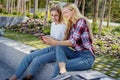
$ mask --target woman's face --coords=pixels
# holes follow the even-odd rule
[[[70,20],[71,19],[73,15],[73,11],[69,9],[67,8],[69,7],[65,7],[64,9],[63,7],[63,16],[68,20]]]
[[[54,10],[54,11],[49,12],[51,13],[51,18],[53,22],[58,23],[59,21],[59,13],[58,12]]]

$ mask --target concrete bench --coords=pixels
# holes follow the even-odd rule
[[[16,69],[20,63],[24,56],[25,56],[31,52],[29,51],[36,49],[30,46],[26,45],[23,44],[10,39],[2,37],[0,37],[0,61],[9,65],[9,66],[15,70],[16,70]],[[82,78],[86,78],[81,80],[101,80],[97,78],[103,77],[101,78],[109,78],[109,79],[106,80],[115,80],[111,78],[110,79],[109,77],[97,71],[89,70],[86,71],[74,71],[69,73],[72,75],[73,75],[73,79],[71,80],[80,80],[81,77],[79,76],[82,76]],[[47,63],[49,64],[44,64],[46,65],[42,66],[42,69],[40,69],[36,72],[36,76],[35,76],[34,80],[52,80],[50,79],[51,77],[53,72],[54,66],[55,63]]]
[[[26,17],[12,17],[0,16],[0,35],[3,35],[4,33],[4,27],[8,27],[19,24],[20,23],[25,22],[29,19]]]

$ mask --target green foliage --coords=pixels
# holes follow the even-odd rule
[[[104,42],[100,40],[97,40],[96,42],[96,46],[97,45],[101,47],[103,46]]]
[[[17,15],[18,12],[15,10],[14,9],[12,14],[14,15]]]
[[[102,36],[104,36],[110,32],[110,28],[108,27],[103,27],[101,33]]]
[[[119,49],[119,45],[117,44],[112,44],[111,47],[112,50],[118,50]]]
[[[0,8],[0,12],[1,14],[3,10],[1,9],[3,8]]]
[[[93,22],[92,25],[92,31],[95,36],[98,32],[98,25],[97,24]]]
[[[50,26],[45,26],[42,28],[42,32],[47,35],[51,34],[50,33]]]
[[[112,21],[119,22],[120,24],[120,0],[112,0],[112,6],[111,4],[112,8],[111,11],[112,17]]]
[[[118,27],[113,27],[115,28],[111,30],[111,32],[113,35],[117,35],[120,36],[120,26]]]
[[[32,18],[33,16],[33,14],[27,13],[26,12],[26,16]]]
[[[33,18],[37,18],[44,19],[45,13],[46,12],[40,12],[38,13],[36,14],[38,15],[33,15]]]

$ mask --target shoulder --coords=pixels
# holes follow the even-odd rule
[[[86,19],[82,18],[80,18],[75,22],[78,23],[86,23]]]

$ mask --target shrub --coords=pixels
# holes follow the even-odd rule
[[[109,33],[107,32],[110,32],[110,28],[108,27],[103,27],[101,33],[102,36],[104,36]]]
[[[2,12],[3,14],[7,14],[9,13],[5,10],[3,10]]]
[[[97,24],[93,22],[92,25],[92,31],[95,36],[98,32],[98,25]]]
[[[12,14],[15,15],[17,15],[17,11],[15,9]]]
[[[3,8],[0,8],[0,12],[1,14],[3,10],[1,9]]]
[[[32,18],[33,16],[33,14],[27,13],[26,16]]]
[[[50,26],[46,26],[42,28],[42,33],[46,34],[47,35],[51,34],[50,33]]]
[[[103,46],[104,42],[100,40],[97,40],[96,42],[96,46],[97,45],[101,47]]]
[[[119,45],[115,44],[112,44],[111,47],[112,50],[118,50],[119,49]]]

